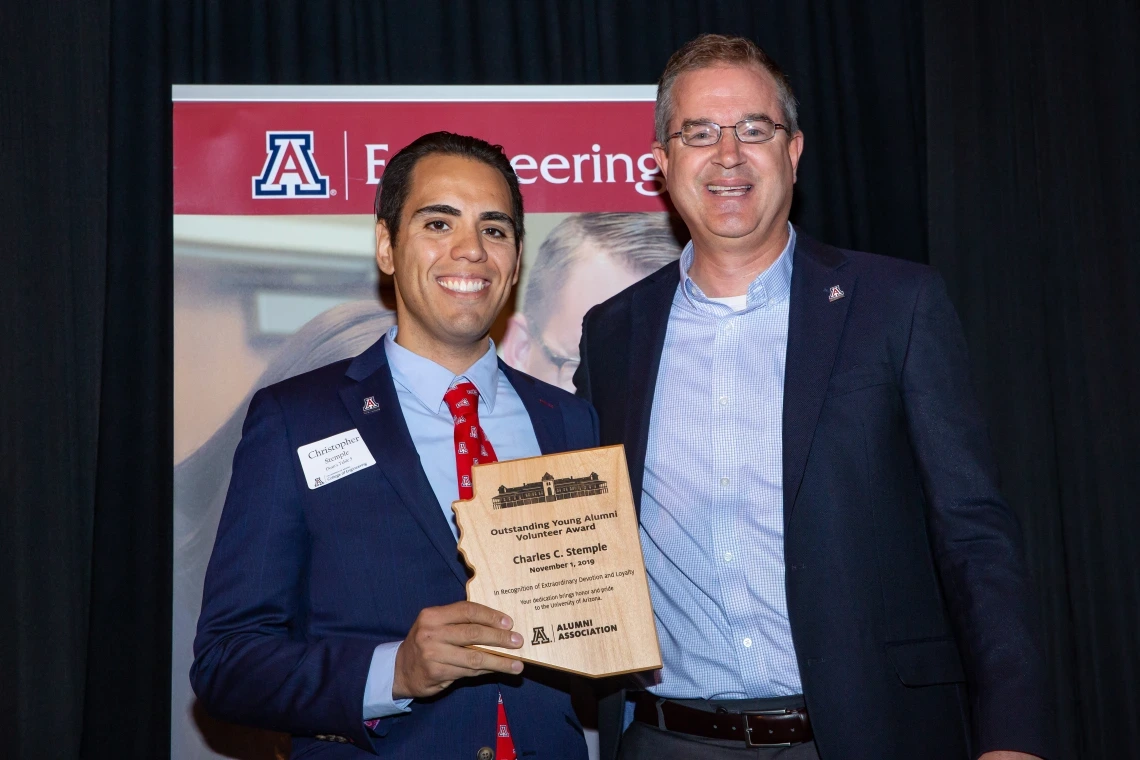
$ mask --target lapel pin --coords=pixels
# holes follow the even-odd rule
[[[369,396],[364,399],[363,408],[364,413],[376,412],[380,407],[376,401],[374,396]]]
[[[830,287],[829,296],[829,302],[833,302],[842,298],[846,295],[839,285],[834,285]]]

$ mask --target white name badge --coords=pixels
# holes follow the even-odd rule
[[[318,488],[366,468],[375,464],[375,460],[356,429],[353,429],[298,448],[297,452],[310,490]]]

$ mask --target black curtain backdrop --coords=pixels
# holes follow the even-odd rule
[[[750,35],[782,63],[798,92],[807,140],[793,218],[822,240],[934,264],[945,274],[967,329],[979,392],[988,408],[1007,493],[1022,521],[1056,679],[1064,758],[1119,758],[1140,756],[1140,572],[1130,550],[1140,530],[1140,401],[1140,185],[1139,12],[1133,0],[912,2],[901,0],[691,3],[524,0],[513,2],[150,2],[62,0],[5,6],[0,22],[0,166],[9,171],[0,187],[0,337],[0,718],[5,756],[20,758],[161,758],[169,755],[169,683],[172,419],[170,84],[621,84],[654,82],[672,50],[702,31]]]
[[[966,328],[979,392],[987,406],[1006,494],[1022,519],[1030,563],[1036,577],[1048,647],[1059,689],[1060,730],[1071,757],[1140,758],[1140,571],[1135,544],[1140,533],[1140,208],[1140,2],[1124,0],[1084,4],[1012,0],[969,0],[940,6],[929,2],[925,23],[930,263],[943,271]]]
[[[75,0],[71,2],[5,3],[0,15],[0,165],[6,169],[0,196],[0,553],[0,756],[14,758],[161,758],[169,755],[169,666],[171,535],[171,131],[165,9],[158,3]]]

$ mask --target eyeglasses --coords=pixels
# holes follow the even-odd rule
[[[790,134],[788,127],[767,119],[746,119],[730,126],[725,126],[710,122],[693,122],[684,125],[681,130],[668,136],[670,140],[679,136],[683,144],[694,147],[709,147],[720,142],[723,130],[733,129],[739,142],[754,144],[767,142],[774,138],[777,130],[781,129]]]
[[[541,349],[544,356],[555,368],[558,380],[558,384],[564,387],[572,387],[573,376],[580,364],[580,358],[565,356],[553,352],[540,337],[532,333],[531,336]]]

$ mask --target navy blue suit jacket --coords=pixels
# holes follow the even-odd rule
[[[437,697],[414,701],[408,714],[382,719],[376,736],[362,722],[364,687],[375,645],[404,639],[422,608],[463,601],[468,573],[457,553],[456,543],[420,463],[401,411],[382,340],[353,360],[338,362],[260,390],[252,400],[234,462],[232,478],[206,578],[190,681],[207,710],[220,719],[293,734],[293,757],[359,758],[370,752],[392,758],[474,758],[481,747],[494,747],[498,691],[502,693],[519,757],[586,760],[586,748],[581,727],[557,673],[528,665],[524,677],[462,679]],[[528,411],[543,454],[597,446],[597,419],[589,403],[500,364]],[[307,488],[296,448],[356,427],[377,464],[312,491]],[[380,409],[364,414],[365,398],[373,396]]]
[[[798,231],[792,280],[783,413],[783,468],[786,590],[790,623],[806,700],[821,757],[848,760],[959,760],[995,749],[1018,750],[1048,757],[1052,751],[1050,697],[1017,520],[1000,495],[986,426],[971,390],[970,372],[961,329],[940,277],[930,267],[824,245]],[[679,269],[672,263],[587,313],[581,344],[582,364],[575,378],[579,394],[593,403],[600,417],[602,445],[625,443],[634,495],[640,498],[653,395]],[[614,756],[620,726],[618,693],[606,701],[599,717],[604,758]]]

